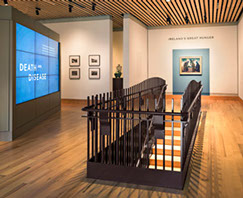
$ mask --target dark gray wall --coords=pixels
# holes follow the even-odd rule
[[[0,6],[0,53],[0,70],[1,68],[0,77],[0,141],[10,141],[17,137],[21,135],[28,130],[50,115],[60,110],[60,106],[61,96],[60,92],[58,92],[48,95],[17,105],[16,104],[16,34],[16,23],[19,23],[42,34],[51,38],[54,40],[59,41],[59,35],[53,31],[49,29],[40,23],[35,21],[17,10],[11,7]]]
[[[11,135],[9,131],[10,129],[10,77],[10,66],[9,68],[10,62],[10,28],[11,24],[9,20],[0,20],[0,25],[1,29],[0,34],[0,41],[1,45],[0,50],[0,139],[6,140],[11,139]]]

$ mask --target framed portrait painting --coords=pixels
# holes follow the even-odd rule
[[[184,57],[180,57],[180,75],[202,75],[202,57],[200,56],[182,56]]]

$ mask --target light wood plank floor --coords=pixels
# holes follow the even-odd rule
[[[206,119],[204,124],[200,125],[193,153],[193,157],[191,163],[185,187],[183,191],[153,187],[144,186],[113,182],[95,180],[86,178],[86,119],[80,117],[82,113],[80,109],[84,105],[80,102],[62,102],[62,111],[54,115],[13,142],[0,142],[0,197],[27,198],[64,197],[62,198],[77,197],[156,197],[227,197],[231,198],[243,197],[243,102],[235,97],[212,97],[204,96],[202,100],[202,110]],[[175,102],[177,107],[179,107],[180,98],[175,95]],[[167,108],[170,108],[170,100],[167,100]]]

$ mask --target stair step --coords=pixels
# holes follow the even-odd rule
[[[174,161],[174,167],[176,168],[180,168],[181,167],[180,162],[178,162]],[[157,160],[157,166],[163,166],[163,160]],[[171,167],[171,161],[165,161],[165,166],[167,167]],[[150,159],[150,165],[155,165],[155,159]]]
[[[165,129],[165,131],[172,131],[172,127],[171,126],[169,127],[166,126]],[[181,131],[181,128],[179,127],[175,127],[174,125],[174,132],[177,131]]]
[[[165,150],[172,150],[172,145],[165,145]],[[157,144],[157,151],[159,149],[163,149],[163,145],[161,144]],[[175,150],[180,151],[181,147],[180,149],[180,146],[175,146],[174,144],[174,152]],[[154,144],[152,148],[155,148],[155,146]]]
[[[165,166],[165,170],[170,171],[172,170],[172,167]],[[179,168],[174,167],[173,170],[179,172],[182,170]],[[149,165],[149,169],[155,169],[155,165]],[[158,171],[159,170],[163,170],[163,166],[157,166]]]
[[[172,135],[172,131],[170,130],[165,130],[165,135],[167,136],[171,136]],[[180,136],[180,131],[175,131],[174,129],[174,136]]]
[[[180,150],[174,150],[174,156],[180,156],[181,153]],[[171,156],[172,154],[172,150],[171,149],[169,150],[165,150],[165,155],[167,155]],[[163,149],[158,149],[157,147],[157,154],[159,155],[163,155]],[[152,149],[153,154],[155,154],[155,148]]]
[[[171,161],[172,159],[173,158],[169,155],[165,155],[165,161]],[[163,155],[158,155],[157,153],[157,161],[163,161]],[[176,156],[172,157],[174,158],[174,162],[180,162],[180,157]],[[153,154],[152,156],[151,154],[150,160],[154,160],[155,158],[155,154]]]
[[[170,135],[165,135],[165,139],[168,140],[172,140],[172,136]],[[179,142],[181,138],[180,137],[180,136],[174,136],[174,140],[179,140]]]
[[[172,140],[170,139],[165,139],[165,145],[172,145]],[[180,146],[180,140],[175,140],[174,138],[174,145],[176,146]],[[157,146],[159,144],[163,145],[163,139],[157,139]]]
[[[165,122],[165,127],[172,127],[172,122]],[[182,124],[178,122],[174,122],[174,127],[180,127],[181,125]]]
[[[176,156],[173,157],[174,159],[174,167],[176,168],[180,168],[181,166],[180,161],[180,157]],[[167,167],[171,167],[171,166],[172,160],[171,162],[172,157],[170,156],[166,155],[165,158],[165,166]],[[157,155],[157,166],[163,166],[163,155]],[[155,165],[155,155],[153,154],[150,158],[150,165]]]
[[[181,120],[181,116],[174,116],[174,120]],[[172,116],[165,116],[165,119],[168,120],[172,120]]]

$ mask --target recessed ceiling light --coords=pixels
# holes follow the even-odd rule
[[[170,2],[170,0],[166,0],[166,2]]]

